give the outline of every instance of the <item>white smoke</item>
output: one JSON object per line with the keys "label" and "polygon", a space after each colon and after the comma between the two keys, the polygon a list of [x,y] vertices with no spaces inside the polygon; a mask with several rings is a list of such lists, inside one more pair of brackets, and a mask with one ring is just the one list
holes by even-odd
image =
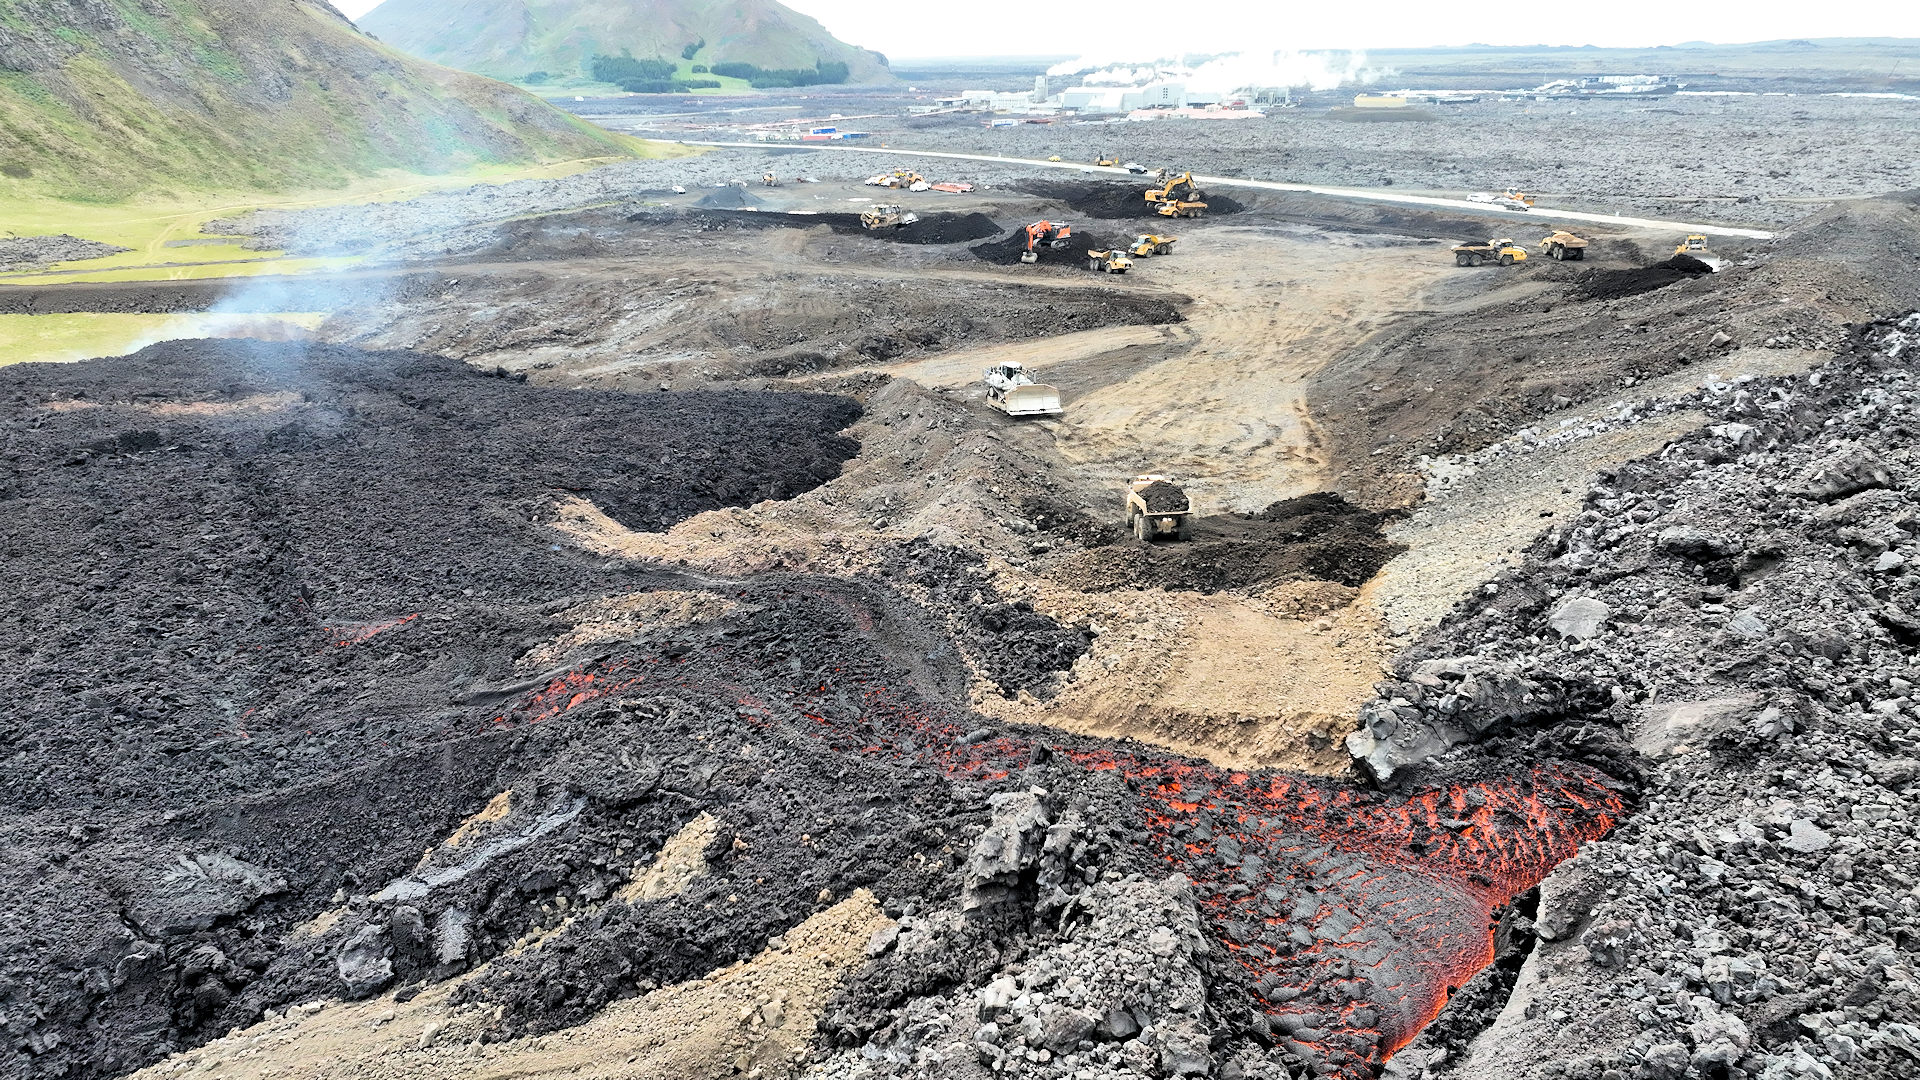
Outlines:
{"label": "white smoke", "polygon": [[1354,84],[1368,84],[1397,73],[1392,69],[1369,67],[1365,52],[1305,52],[1287,49],[1233,53],[1216,56],[1192,67],[1168,59],[1144,60],[1137,56],[1121,58],[1091,55],[1058,64],[1049,70],[1050,77],[1083,74],[1085,85],[1138,86],[1161,80],[1184,82],[1189,90],[1223,94],[1254,88],[1281,88],[1323,91]]}

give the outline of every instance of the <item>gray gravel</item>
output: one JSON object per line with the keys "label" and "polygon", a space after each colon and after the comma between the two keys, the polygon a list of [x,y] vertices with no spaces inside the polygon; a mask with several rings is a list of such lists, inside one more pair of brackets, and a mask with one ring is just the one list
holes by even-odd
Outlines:
{"label": "gray gravel", "polygon": [[1615,834],[1556,871],[1543,887],[1536,920],[1542,942],[1518,973],[1513,999],[1465,1055],[1441,1053],[1470,1017],[1447,1016],[1397,1064],[1401,1074],[1476,1078],[1907,1077],[1920,1068],[1920,980],[1911,952],[1920,911],[1920,826],[1911,803],[1920,765],[1920,481],[1912,427],[1920,401],[1920,314],[1870,329],[1853,353],[1809,374],[1710,387],[1697,402],[1714,422],[1656,457],[1629,464],[1592,485],[1582,515],[1548,533],[1523,565],[1485,589],[1404,659],[1350,744],[1365,759],[1450,741],[1546,724],[1601,745],[1611,724],[1643,759],[1647,805]]}
{"label": "gray gravel", "polygon": [[1491,102],[1429,109],[1433,122],[1349,122],[1317,109],[1275,110],[1266,120],[1084,123],[1062,119],[1054,124],[982,129],[978,115],[867,120],[876,138],[907,148],[1088,161],[1107,149],[1146,164],[1252,179],[1367,187],[1383,185],[1458,195],[1513,186],[1541,194],[1549,205],[1585,211],[1759,225],[1786,225],[1833,199],[1920,188],[1920,101],[1796,95],[1792,96],[1669,97],[1639,102]]}
{"label": "gray gravel", "polygon": [[0,238],[0,271],[28,271],[41,269],[61,262],[99,258],[131,250],[125,247],[60,234],[37,236]]}

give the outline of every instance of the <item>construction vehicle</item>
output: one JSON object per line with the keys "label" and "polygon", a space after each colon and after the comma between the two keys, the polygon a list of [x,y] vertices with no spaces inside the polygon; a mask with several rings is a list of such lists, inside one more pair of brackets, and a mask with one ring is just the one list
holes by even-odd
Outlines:
{"label": "construction vehicle", "polygon": [[1040,250],[1062,250],[1070,245],[1071,225],[1040,220],[1025,228],[1025,247],[1020,256],[1020,262],[1031,264],[1038,261]]}
{"label": "construction vehicle", "polygon": [[1059,155],[1053,155],[1046,159],[1050,162],[1057,163],[1062,162],[1062,157]]}
{"label": "construction vehicle", "polygon": [[901,206],[876,204],[861,214],[861,223],[866,230],[875,231],[891,228],[903,228],[917,221],[917,214],[903,210]]}
{"label": "construction vehicle", "polygon": [[1165,179],[1159,187],[1150,187],[1145,191],[1144,196],[1147,202],[1157,205],[1173,202],[1204,203],[1204,193],[1198,188],[1190,171],[1186,171],[1170,179]]}
{"label": "construction vehicle", "polygon": [[891,173],[878,175],[869,178],[864,182],[871,186],[878,186],[915,191],[926,191],[930,186],[919,173],[909,170],[897,170]]}
{"label": "construction vehicle", "polygon": [[1170,201],[1161,203],[1155,209],[1160,216],[1171,218],[1196,218],[1204,216],[1209,204],[1199,201]]}
{"label": "construction vehicle", "polygon": [[1458,266],[1477,266],[1495,262],[1503,266],[1525,261],[1528,257],[1525,249],[1516,245],[1511,238],[1499,238],[1480,243],[1458,245],[1452,249]]}
{"label": "construction vehicle", "polygon": [[1126,526],[1142,542],[1168,538],[1184,541],[1190,539],[1191,517],[1191,501],[1184,491],[1167,476],[1156,474],[1136,475],[1129,483],[1125,496]]}
{"label": "construction vehicle", "polygon": [[770,187],[777,186],[778,182],[776,174],[770,171],[763,174],[762,181],[763,185]]}
{"label": "construction vehicle", "polygon": [[1144,257],[1169,254],[1177,238],[1152,234],[1141,234],[1134,239],[1126,251],[1133,257]]}
{"label": "construction vehicle", "polygon": [[1536,196],[1510,187],[1504,192],[1503,199],[1505,204],[1519,208],[1531,209],[1535,204]]}
{"label": "construction vehicle", "polygon": [[1589,241],[1574,234],[1561,230],[1542,239],[1538,245],[1543,252],[1556,261],[1582,261]]}
{"label": "construction vehicle", "polygon": [[1102,271],[1112,274],[1124,274],[1133,266],[1132,261],[1121,248],[1103,250],[1087,250],[1087,265],[1090,270]]}
{"label": "construction vehicle", "polygon": [[1049,416],[1063,413],[1059,390],[1054,386],[1035,382],[1021,363],[1009,361],[985,369],[983,381],[986,387],[986,397],[989,404],[1010,416]]}
{"label": "construction vehicle", "polygon": [[1724,261],[1710,253],[1706,236],[1699,234],[1690,234],[1673,250],[1676,256],[1685,255],[1707,265],[1712,271],[1717,272],[1725,265]]}
{"label": "construction vehicle", "polygon": [[1097,155],[1094,165],[1104,167],[1115,167],[1121,164],[1120,159],[1115,155],[1103,152]]}

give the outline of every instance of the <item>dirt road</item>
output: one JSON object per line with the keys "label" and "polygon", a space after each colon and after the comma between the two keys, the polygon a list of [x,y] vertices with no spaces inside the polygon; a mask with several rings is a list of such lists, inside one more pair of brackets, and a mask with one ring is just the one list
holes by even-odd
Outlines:
{"label": "dirt road", "polygon": [[[1763,240],[1774,238],[1770,231],[1706,223],[1673,221],[1536,207],[1530,212],[1506,211],[1462,198],[1437,197],[1371,189],[1253,180],[1226,176],[1195,175],[1200,185],[1308,194],[1340,199],[1380,202],[1466,213],[1509,222],[1524,222],[1530,227],[1560,223],[1601,224],[1625,229],[1693,233]],[[1118,179],[1132,179],[1131,175],[1121,168],[988,155],[867,147],[797,144],[792,149],[963,160],[1079,172]],[[766,149],[765,144],[712,141],[684,143],[688,145],[735,148]]]}

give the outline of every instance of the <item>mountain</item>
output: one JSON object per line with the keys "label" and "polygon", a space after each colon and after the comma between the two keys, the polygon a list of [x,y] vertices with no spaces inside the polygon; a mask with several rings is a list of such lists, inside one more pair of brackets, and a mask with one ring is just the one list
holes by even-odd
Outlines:
{"label": "mountain", "polygon": [[500,83],[421,62],[373,40],[321,0],[0,0],[0,196],[31,193],[94,201],[115,200],[153,189],[268,190],[337,185],[344,179],[390,168],[441,174],[470,166],[626,154],[631,144]]}
{"label": "mountain", "polygon": [[442,64],[502,79],[518,80],[541,70],[560,80],[586,76],[593,56],[630,54],[636,58],[698,63],[746,63],[765,69],[810,69],[821,63],[847,63],[850,83],[891,81],[883,56],[840,42],[814,19],[770,0],[387,0],[360,20],[361,28],[412,54]]}

